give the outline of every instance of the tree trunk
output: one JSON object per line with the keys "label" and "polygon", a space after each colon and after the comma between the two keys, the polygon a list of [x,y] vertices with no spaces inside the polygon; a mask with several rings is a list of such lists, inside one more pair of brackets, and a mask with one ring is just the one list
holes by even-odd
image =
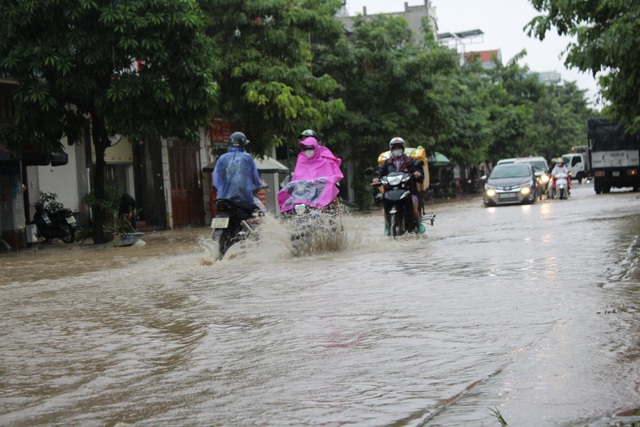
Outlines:
{"label": "tree trunk", "polygon": [[93,229],[93,240],[95,244],[106,243],[104,228],[105,222],[105,212],[102,204],[105,194],[104,182],[105,168],[105,151],[109,144],[108,134],[105,124],[104,118],[92,115],[92,137],[95,150],[96,162],[94,181],[95,189],[96,203],[93,207],[94,216]]}

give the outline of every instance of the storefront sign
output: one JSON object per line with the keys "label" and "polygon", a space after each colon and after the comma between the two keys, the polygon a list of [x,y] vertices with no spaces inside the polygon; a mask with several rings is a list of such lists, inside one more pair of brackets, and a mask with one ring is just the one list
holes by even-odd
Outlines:
{"label": "storefront sign", "polygon": [[221,119],[213,119],[210,126],[210,139],[212,147],[226,147],[230,136],[232,132],[232,127],[231,123],[225,122]]}

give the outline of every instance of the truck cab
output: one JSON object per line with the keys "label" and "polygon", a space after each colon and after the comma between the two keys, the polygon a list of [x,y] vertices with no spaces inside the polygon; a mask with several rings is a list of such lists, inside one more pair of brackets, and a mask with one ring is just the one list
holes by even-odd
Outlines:
{"label": "truck cab", "polygon": [[567,167],[571,174],[571,178],[580,181],[588,176],[589,173],[586,154],[582,153],[569,153],[567,154],[563,154],[562,157]]}

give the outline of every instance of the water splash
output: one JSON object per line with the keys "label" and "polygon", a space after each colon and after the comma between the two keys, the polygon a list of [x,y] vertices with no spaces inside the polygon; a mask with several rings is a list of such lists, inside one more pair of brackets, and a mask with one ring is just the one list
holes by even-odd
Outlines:
{"label": "water splash", "polygon": [[218,245],[210,236],[201,236],[197,241],[203,252],[200,264],[209,266],[219,260],[219,262],[270,262],[286,260],[294,257],[314,255],[329,252],[336,252],[360,247],[362,243],[361,234],[356,228],[349,230],[355,224],[346,208],[341,208],[337,215],[323,212],[314,214],[314,218],[301,218],[305,225],[302,234],[299,221],[284,220],[270,215],[263,217],[261,223],[250,238],[232,245],[220,260]]}

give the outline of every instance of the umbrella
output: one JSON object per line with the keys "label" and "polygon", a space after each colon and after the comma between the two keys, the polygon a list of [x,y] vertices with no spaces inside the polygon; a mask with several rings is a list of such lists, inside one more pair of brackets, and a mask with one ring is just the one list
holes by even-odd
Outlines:
{"label": "umbrella", "polygon": [[[289,169],[284,165],[271,157],[266,156],[261,159],[254,159],[259,172],[262,173],[288,173]],[[203,172],[212,172],[216,164],[212,162],[203,167]]]}
{"label": "umbrella", "polygon": [[428,159],[428,164],[431,166],[447,166],[451,164],[451,163],[450,159],[443,154],[438,152],[432,152],[434,153],[430,155]]}

